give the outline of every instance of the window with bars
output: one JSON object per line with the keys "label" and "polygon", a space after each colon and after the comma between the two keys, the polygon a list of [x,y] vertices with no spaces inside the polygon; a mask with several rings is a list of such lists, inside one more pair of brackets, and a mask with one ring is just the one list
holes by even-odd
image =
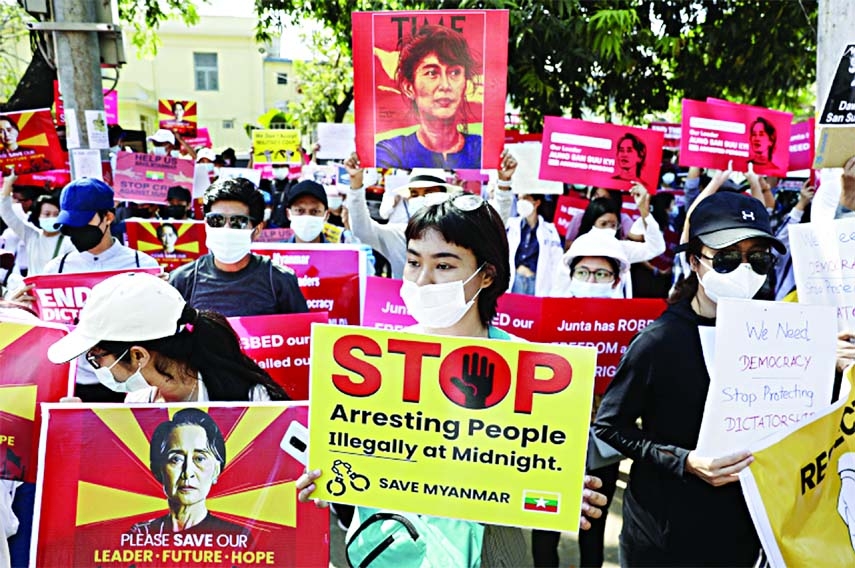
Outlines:
{"label": "window with bars", "polygon": [[197,91],[218,91],[218,60],[217,53],[193,53],[196,89]]}

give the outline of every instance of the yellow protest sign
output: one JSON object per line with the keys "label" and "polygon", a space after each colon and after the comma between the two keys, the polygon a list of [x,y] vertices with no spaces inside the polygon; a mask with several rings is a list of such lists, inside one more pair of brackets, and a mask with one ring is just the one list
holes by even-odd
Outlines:
{"label": "yellow protest sign", "polygon": [[[740,474],[740,480],[754,523],[772,566],[855,566],[855,388],[850,388],[848,395],[797,429],[775,435],[761,441],[753,452],[755,459],[751,466]],[[855,380],[854,367],[850,367],[846,375],[849,385]]]}
{"label": "yellow protest sign", "polygon": [[313,496],[337,502],[506,525],[575,531],[578,525],[596,358],[596,349],[508,341],[412,334],[355,327],[312,325],[310,399],[310,466],[323,472]]}
{"label": "yellow protest sign", "polygon": [[301,141],[299,131],[294,130],[270,129],[252,130],[253,156],[254,163],[289,163],[300,164],[302,160],[299,150]]}

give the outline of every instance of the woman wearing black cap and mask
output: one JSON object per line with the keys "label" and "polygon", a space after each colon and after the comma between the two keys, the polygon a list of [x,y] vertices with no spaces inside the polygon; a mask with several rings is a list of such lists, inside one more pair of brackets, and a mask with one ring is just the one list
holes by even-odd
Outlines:
{"label": "woman wearing black cap and mask", "polygon": [[[594,426],[597,436],[634,461],[624,501],[621,540],[621,563],[626,566],[751,566],[757,558],[761,547],[740,489],[737,474],[754,460],[749,451],[740,451],[727,456],[701,456],[696,450],[710,380],[701,345],[699,326],[714,326],[718,302],[722,298],[751,299],[762,286],[773,265],[772,247],[780,251],[784,246],[772,236],[768,213],[760,201],[742,194],[719,192],[701,201],[690,215],[689,241],[680,247],[686,252],[692,273],[672,295],[667,311],[632,340],[603,399]],[[641,429],[636,424],[637,418],[643,419]]]}

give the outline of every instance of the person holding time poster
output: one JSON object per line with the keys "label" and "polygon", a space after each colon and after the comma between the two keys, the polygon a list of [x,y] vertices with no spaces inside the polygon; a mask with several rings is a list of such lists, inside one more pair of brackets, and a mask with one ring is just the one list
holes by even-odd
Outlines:
{"label": "person holding time poster", "polygon": [[386,12],[355,13],[353,17],[356,142],[364,166],[405,169],[424,167],[453,170],[497,167],[504,141],[504,104],[506,93],[508,12],[499,10],[463,11]]}

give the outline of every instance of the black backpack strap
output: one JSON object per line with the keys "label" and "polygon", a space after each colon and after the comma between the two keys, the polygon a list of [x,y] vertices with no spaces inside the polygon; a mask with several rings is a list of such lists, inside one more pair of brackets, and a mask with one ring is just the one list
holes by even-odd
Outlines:
{"label": "black backpack strap", "polygon": [[58,273],[62,273],[64,269],[64,267],[66,260],[70,253],[71,252],[68,252],[61,258],[60,263],[58,269]]}
{"label": "black backpack strap", "polygon": [[[383,512],[377,512],[368,517],[359,527],[355,532],[350,540],[346,545],[345,555],[349,568],[354,568],[349,556],[348,551],[350,546],[366,528],[375,523],[390,520],[396,521],[403,525],[409,534],[413,541],[417,541],[420,536],[417,530],[407,518],[399,514]],[[395,540],[394,535],[389,535],[363,559],[357,568],[364,568],[368,566],[382,554]]]}
{"label": "black backpack strap", "polygon": [[135,254],[136,266],[138,268],[140,268],[139,251],[137,250],[135,250]]}

